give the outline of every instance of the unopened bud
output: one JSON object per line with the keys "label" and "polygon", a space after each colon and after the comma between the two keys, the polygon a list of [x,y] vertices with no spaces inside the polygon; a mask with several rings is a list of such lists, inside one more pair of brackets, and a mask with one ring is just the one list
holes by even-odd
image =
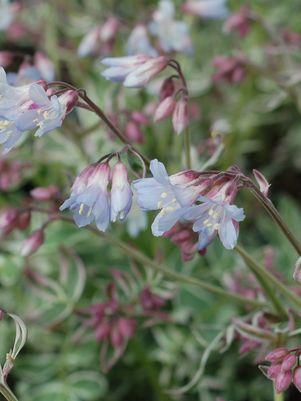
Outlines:
{"label": "unopened bud", "polygon": [[155,122],[160,121],[166,118],[173,113],[174,110],[176,105],[176,101],[175,101],[173,96],[168,96],[170,97],[166,97],[163,101],[161,101],[157,108],[155,112],[154,119]]}
{"label": "unopened bud", "polygon": [[128,139],[132,142],[141,143],[143,143],[143,135],[138,124],[135,122],[131,120],[127,122],[125,129],[125,134]]}
{"label": "unopened bud", "polygon": [[275,379],[281,371],[281,364],[275,364],[277,365],[272,365],[267,368],[267,372],[266,374],[269,379]]}
{"label": "unopened bud", "polygon": [[290,385],[292,381],[293,377],[293,375],[291,371],[281,371],[277,376],[275,380],[275,388],[277,393],[280,393],[286,391]]}
{"label": "unopened bud", "polygon": [[301,392],[301,368],[300,366],[298,367],[294,370],[293,378],[293,382],[297,389]]}
{"label": "unopened bud", "polygon": [[53,186],[45,187],[37,187],[32,190],[31,190],[30,194],[35,200],[42,201],[47,201],[53,199],[58,193],[58,189],[56,186],[52,185]]}
{"label": "unopened bud", "polygon": [[160,90],[160,101],[164,100],[167,97],[169,97],[173,95],[175,90],[175,86],[173,80],[174,79],[170,77],[170,78],[165,79]]}
{"label": "unopened bud", "polygon": [[73,90],[68,90],[59,97],[60,103],[66,106],[66,114],[70,113],[76,105],[76,104],[78,100],[78,95],[77,91]]}
{"label": "unopened bud", "polygon": [[20,230],[24,230],[29,226],[31,219],[31,212],[29,211],[24,211],[19,214],[17,221],[17,225]]}
{"label": "unopened bud", "polygon": [[172,121],[175,132],[178,134],[182,133],[188,125],[189,121],[188,102],[186,97],[182,98],[178,101],[177,101],[173,112]]}
{"label": "unopened bud", "polygon": [[43,229],[38,229],[40,230],[37,230],[26,239],[23,243],[23,245],[21,250],[21,254],[24,258],[32,254],[38,250],[40,246],[44,243],[44,233]]}
{"label": "unopened bud", "polygon": [[253,174],[259,186],[260,191],[264,194],[263,195],[267,197],[270,185],[262,173],[255,169],[253,169]]}
{"label": "unopened bud", "polygon": [[280,347],[275,349],[266,355],[265,360],[266,360],[272,363],[276,363],[283,360],[284,357],[288,354],[288,350],[287,349],[283,347]]}
{"label": "unopened bud", "polygon": [[297,360],[297,358],[295,354],[289,354],[284,358],[282,363],[281,368],[284,371],[288,371],[292,369],[296,364]]}

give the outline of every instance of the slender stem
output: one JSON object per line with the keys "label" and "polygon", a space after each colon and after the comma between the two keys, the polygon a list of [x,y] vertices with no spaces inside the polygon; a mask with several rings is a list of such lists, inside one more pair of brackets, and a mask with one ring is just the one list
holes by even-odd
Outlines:
{"label": "slender stem", "polygon": [[273,391],[274,395],[273,400],[276,401],[284,401],[284,394],[283,392],[279,393],[276,392],[275,385]]}
{"label": "slender stem", "polygon": [[0,383],[0,393],[4,396],[7,401],[18,401],[18,399],[16,397],[6,384],[2,383]]}
{"label": "slender stem", "polygon": [[251,257],[243,248],[237,245],[235,249],[241,256],[244,260],[247,265],[252,267],[257,273],[269,283],[274,285],[280,293],[281,293],[296,306],[299,308],[301,307],[301,298],[299,297],[272,274]]}
{"label": "slender stem", "polygon": [[[259,301],[245,298],[245,297],[230,292],[201,280],[181,274],[169,269],[163,265],[161,265],[151,259],[138,250],[115,237],[107,233],[100,232],[99,230],[92,226],[86,226],[86,229],[105,240],[105,241],[122,249],[125,254],[139,262],[150,267],[168,277],[178,282],[185,284],[193,285],[204,290],[212,293],[232,300],[240,304],[253,306],[255,308],[262,308],[267,306],[266,303]],[[39,207],[32,207],[30,210],[42,213],[50,214],[52,220],[60,220],[74,224],[73,219],[69,217],[60,215]]]}
{"label": "slender stem", "polygon": [[190,132],[188,127],[187,127],[184,134],[184,141],[185,153],[186,165],[187,169],[191,169],[191,153],[190,136]]}
{"label": "slender stem", "polygon": [[290,230],[289,228],[271,201],[263,195],[257,187],[252,183],[252,185],[250,188],[251,191],[256,198],[264,207],[269,214],[278,225],[281,229],[284,234],[288,239],[299,255],[301,255],[301,244]]}

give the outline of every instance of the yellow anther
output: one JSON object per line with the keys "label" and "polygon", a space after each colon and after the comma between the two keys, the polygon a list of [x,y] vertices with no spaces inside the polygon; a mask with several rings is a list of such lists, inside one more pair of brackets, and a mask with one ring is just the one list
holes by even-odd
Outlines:
{"label": "yellow anther", "polygon": [[82,215],[84,210],[84,206],[86,206],[82,203],[80,206],[79,210],[79,214]]}
{"label": "yellow anther", "polygon": [[161,197],[161,198],[165,199],[168,195],[166,192],[162,192]]}

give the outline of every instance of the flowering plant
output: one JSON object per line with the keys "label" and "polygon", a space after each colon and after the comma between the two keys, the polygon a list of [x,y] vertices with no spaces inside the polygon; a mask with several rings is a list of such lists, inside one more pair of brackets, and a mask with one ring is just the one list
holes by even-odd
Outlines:
{"label": "flowering plant", "polygon": [[[183,399],[187,396],[194,400],[244,400],[257,398],[256,383],[265,383],[261,399],[280,401],[301,389],[300,313],[301,253],[297,182],[300,171],[297,121],[301,110],[299,59],[301,36],[286,26],[287,22],[273,21],[261,7],[244,5],[233,10],[226,0],[203,0],[179,2],[160,0],[157,4],[137,5],[137,15],[132,15],[124,4],[93,4],[88,1],[61,4],[40,2],[24,4],[0,0],[0,147],[0,226],[1,238],[0,273],[1,293],[0,328],[3,340],[0,370],[0,393],[9,401],[24,400],[45,401],[49,399],[88,401],[107,398],[117,400],[139,397],[145,399],[145,389],[149,387],[150,399],[162,400]],[[211,50],[207,40],[198,40],[200,32],[226,44]],[[247,386],[237,374],[237,365],[245,369],[253,366]],[[14,346],[9,349],[13,331],[15,335]],[[295,200],[283,196],[286,190]],[[204,54],[204,60],[199,61],[198,54]]]}

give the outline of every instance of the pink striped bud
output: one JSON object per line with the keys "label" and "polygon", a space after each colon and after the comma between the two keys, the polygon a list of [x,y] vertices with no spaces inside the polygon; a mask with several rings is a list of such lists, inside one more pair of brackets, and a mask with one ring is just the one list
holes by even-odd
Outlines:
{"label": "pink striped bud", "polygon": [[131,113],[131,119],[138,124],[145,124],[145,125],[149,123],[149,120],[147,116],[141,112],[135,111]]}
{"label": "pink striped bud", "polygon": [[26,239],[23,243],[23,245],[21,250],[21,254],[24,258],[32,254],[37,251],[44,242],[44,232],[42,229],[38,229],[40,230],[37,230]]}
{"label": "pink striped bud", "polygon": [[173,80],[174,79],[170,77],[170,78],[165,79],[161,87],[159,97],[160,101],[164,100],[165,98],[173,95],[175,90],[175,86]]}
{"label": "pink striped bud", "polygon": [[281,364],[275,364],[277,365],[272,365],[268,367],[267,372],[267,377],[270,379],[274,379],[280,374],[281,370]]}
{"label": "pink striped bud", "polygon": [[138,124],[135,122],[131,120],[129,121],[128,121],[125,127],[125,136],[132,142],[139,143],[143,143],[144,140],[142,132]]}
{"label": "pink striped bud", "polygon": [[288,354],[283,360],[281,367],[282,371],[290,371],[296,365],[297,359],[296,355],[294,354]]}
{"label": "pink striped bud", "polygon": [[291,371],[281,371],[277,376],[275,380],[275,388],[277,393],[280,393],[286,391],[292,382],[293,376],[293,375]]}
{"label": "pink striped bud", "polygon": [[59,100],[60,104],[64,105],[66,109],[66,114],[70,113],[76,105],[76,104],[78,100],[78,95],[77,91],[73,90],[68,90],[60,96],[59,95]]}
{"label": "pink striped bud", "polygon": [[287,354],[288,354],[288,350],[287,349],[283,347],[280,347],[275,349],[266,355],[265,360],[266,360],[272,363],[276,363],[282,361]]}
{"label": "pink striped bud", "polygon": [[18,225],[18,220],[19,214],[18,210],[13,208],[9,208],[2,213],[0,215],[0,231],[5,235],[9,235]]}
{"label": "pink striped bud", "polygon": [[189,121],[188,105],[188,101],[186,97],[182,98],[178,101],[177,101],[173,112],[172,121],[173,126],[176,133],[179,134],[183,132],[188,125]]}
{"label": "pink striped bud", "polygon": [[118,326],[120,334],[125,338],[129,338],[133,337],[134,333],[135,333],[136,323],[134,319],[121,317],[121,318],[118,319]]}
{"label": "pink striped bud", "polygon": [[270,185],[262,173],[255,169],[253,169],[253,174],[259,186],[260,191],[262,192],[264,196],[268,196],[268,193]]}
{"label": "pink striped bud", "polygon": [[30,191],[30,194],[33,199],[40,201],[48,201],[54,198],[55,198],[58,193],[58,189],[56,186],[52,185],[48,187],[37,187]]}
{"label": "pink striped bud", "polygon": [[301,368],[300,366],[298,367],[294,370],[293,378],[293,382],[297,389],[301,392]]}
{"label": "pink striped bud", "polygon": [[163,101],[162,100],[159,104],[155,112],[154,119],[155,122],[160,121],[166,118],[173,113],[174,110],[176,105],[176,102],[173,96],[168,96],[170,97],[166,97]]}

